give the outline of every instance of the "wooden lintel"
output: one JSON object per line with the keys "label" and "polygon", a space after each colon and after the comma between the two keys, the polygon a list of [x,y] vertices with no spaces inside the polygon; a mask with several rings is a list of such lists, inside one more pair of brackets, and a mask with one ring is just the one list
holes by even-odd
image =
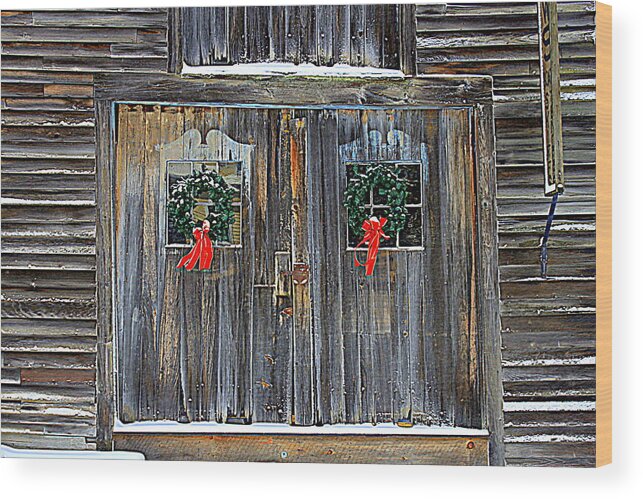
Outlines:
{"label": "wooden lintel", "polygon": [[557,7],[555,2],[539,2],[538,9],[539,42],[540,60],[540,81],[542,101],[543,145],[545,184],[545,195],[551,195],[562,192],[564,188],[563,150],[560,82],[560,60],[558,38],[558,24]]}

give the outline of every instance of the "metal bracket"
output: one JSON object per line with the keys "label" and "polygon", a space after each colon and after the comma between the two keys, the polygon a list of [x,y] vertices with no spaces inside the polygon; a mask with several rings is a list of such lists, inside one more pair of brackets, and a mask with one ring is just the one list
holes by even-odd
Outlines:
{"label": "metal bracket", "polygon": [[309,277],[309,265],[305,263],[299,262],[295,262],[293,266],[292,276],[293,284],[298,285],[302,285],[308,283]]}

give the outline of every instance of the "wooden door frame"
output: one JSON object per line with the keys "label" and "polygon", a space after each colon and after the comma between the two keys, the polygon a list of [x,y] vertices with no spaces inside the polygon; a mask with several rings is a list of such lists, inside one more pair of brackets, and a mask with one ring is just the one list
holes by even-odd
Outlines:
{"label": "wooden door frame", "polygon": [[[114,332],[115,289],[113,285],[114,225],[114,181],[115,105],[121,103],[246,107],[295,107],[313,109],[336,108],[383,108],[387,109],[450,108],[468,109],[471,113],[475,168],[475,184],[476,278],[475,302],[481,355],[481,402],[483,427],[489,430],[489,465],[504,465],[499,287],[495,154],[491,76],[459,76],[376,78],[282,77],[228,77],[213,79],[190,79],[172,75],[133,75],[97,75],[95,81],[97,209],[96,245],[97,263],[97,448],[107,450],[114,449],[113,432],[115,419]],[[417,445],[417,440],[410,439],[408,446]]]}

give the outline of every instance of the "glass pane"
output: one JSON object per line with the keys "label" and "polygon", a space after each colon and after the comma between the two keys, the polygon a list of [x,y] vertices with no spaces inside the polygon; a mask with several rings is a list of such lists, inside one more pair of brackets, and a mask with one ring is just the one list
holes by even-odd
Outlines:
{"label": "glass pane", "polygon": [[406,179],[409,184],[408,187],[408,191],[407,204],[421,204],[421,185],[420,164],[416,163],[417,164],[406,164],[400,165],[401,176]]}
{"label": "glass pane", "polygon": [[400,246],[407,247],[419,247],[423,245],[422,236],[422,231],[421,208],[408,208],[409,214],[407,218],[407,222],[405,228],[400,233]]}
{"label": "glass pane", "polygon": [[352,231],[349,230],[348,237],[348,246],[350,247],[354,247],[358,245],[361,240],[361,236],[354,235],[353,236]]}
{"label": "glass pane", "polygon": [[203,219],[205,220],[209,213],[209,204],[203,204],[199,202],[193,209],[192,213],[193,217],[192,217],[197,227],[201,227]]}
{"label": "glass pane", "polygon": [[229,186],[235,190],[235,194],[232,201],[239,204],[241,201],[242,171],[240,162],[223,162],[219,164],[219,173]]}
{"label": "glass pane", "polygon": [[[396,247],[397,243],[396,238],[396,233],[388,229],[390,228],[388,224],[383,227],[383,231],[390,239],[381,238],[380,244],[380,248],[387,248]],[[385,217],[386,208],[375,208],[373,211],[373,215],[379,218],[381,217]]]}
{"label": "glass pane", "polygon": [[241,214],[241,206],[233,206],[235,220],[234,221],[230,228],[230,244],[235,245],[241,245],[241,223],[242,219]]}
{"label": "glass pane", "polygon": [[374,187],[372,194],[373,204],[376,205],[386,205],[387,203],[387,189],[383,188],[380,188],[376,187],[375,189]]}
{"label": "glass pane", "polygon": [[190,175],[192,171],[192,164],[189,162],[171,162],[167,164],[168,178],[167,182],[168,192],[169,194],[169,188],[175,184],[179,179]]}
{"label": "glass pane", "polygon": [[[178,180],[191,174],[192,168],[191,162],[171,162],[167,164],[167,179],[168,197],[169,195],[170,189]],[[167,217],[167,244],[186,244],[187,242],[185,238],[176,228],[170,219],[170,217]]]}
{"label": "glass pane", "polygon": [[349,182],[357,177],[361,173],[365,171],[366,165],[362,164],[348,163],[347,162],[346,167],[347,182]]}

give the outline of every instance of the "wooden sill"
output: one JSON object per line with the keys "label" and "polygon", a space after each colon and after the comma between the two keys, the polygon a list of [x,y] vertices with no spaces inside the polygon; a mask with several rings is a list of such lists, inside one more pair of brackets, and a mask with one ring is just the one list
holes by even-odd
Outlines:
{"label": "wooden sill", "polygon": [[192,431],[163,431],[152,423],[136,430],[134,425],[118,425],[113,434],[114,450],[140,452],[151,460],[190,460],[244,462],[249,461],[266,462],[396,464],[457,465],[488,465],[488,434],[485,430],[457,429],[441,429],[424,427],[420,429],[392,427],[366,433],[363,425],[340,427],[333,431],[318,431],[322,428],[297,428],[293,431],[286,431],[287,425],[264,425],[272,429],[235,425],[209,425],[228,428],[217,433],[198,431],[198,426],[180,425],[185,427],[192,426]]}

